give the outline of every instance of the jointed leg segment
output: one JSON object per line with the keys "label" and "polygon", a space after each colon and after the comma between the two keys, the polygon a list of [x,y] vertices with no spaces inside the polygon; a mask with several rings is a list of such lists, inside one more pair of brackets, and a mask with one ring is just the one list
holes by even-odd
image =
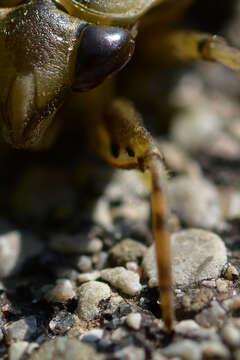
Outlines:
{"label": "jointed leg segment", "polygon": [[159,277],[160,297],[163,318],[168,331],[170,332],[172,328],[173,318],[173,301],[172,282],[171,267],[170,244],[169,234],[167,228],[167,218],[168,212],[165,194],[166,178],[167,180],[166,172],[160,152],[151,136],[144,127],[142,121],[140,114],[136,111],[131,102],[124,99],[116,99],[112,103],[109,109],[102,120],[95,124],[95,131],[90,133],[92,140],[92,144],[95,144],[96,150],[105,160],[117,167],[128,169],[138,169],[142,171],[149,171],[152,179],[152,221],[155,243],[157,259],[157,265]]}
{"label": "jointed leg segment", "polygon": [[163,54],[170,58],[175,58],[184,61],[202,59],[221,63],[230,68],[237,71],[240,71],[240,52],[239,50],[228,45],[224,39],[218,36],[194,31],[175,30],[170,32],[163,32],[151,37],[149,41],[145,43],[145,51],[151,54],[151,57],[162,57]]}

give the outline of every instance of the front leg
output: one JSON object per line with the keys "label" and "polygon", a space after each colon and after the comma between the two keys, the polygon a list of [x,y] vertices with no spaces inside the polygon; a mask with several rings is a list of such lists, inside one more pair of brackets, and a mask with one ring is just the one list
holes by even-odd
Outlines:
{"label": "front leg", "polygon": [[167,177],[162,156],[156,144],[151,136],[144,127],[141,116],[135,109],[131,102],[122,98],[113,100],[107,111],[105,112],[101,121],[91,119],[93,122],[91,127],[88,126],[90,140],[97,153],[109,163],[117,167],[125,169],[138,169],[143,172],[150,171],[152,182],[152,223],[156,249],[157,264],[159,277],[160,296],[163,318],[168,331],[172,331],[173,319],[173,299],[171,266],[170,243],[169,234],[167,228],[167,220],[168,212],[166,198],[166,183]]}

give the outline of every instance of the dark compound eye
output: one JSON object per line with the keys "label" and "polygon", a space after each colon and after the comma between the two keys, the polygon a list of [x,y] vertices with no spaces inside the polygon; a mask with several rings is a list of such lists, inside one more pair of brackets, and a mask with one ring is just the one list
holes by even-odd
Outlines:
{"label": "dark compound eye", "polygon": [[75,80],[72,87],[74,91],[85,91],[94,88],[102,82],[108,77],[118,72],[121,68],[125,66],[132,56],[135,44],[131,34],[126,30],[114,27],[87,26],[83,31],[81,40],[77,56]]}

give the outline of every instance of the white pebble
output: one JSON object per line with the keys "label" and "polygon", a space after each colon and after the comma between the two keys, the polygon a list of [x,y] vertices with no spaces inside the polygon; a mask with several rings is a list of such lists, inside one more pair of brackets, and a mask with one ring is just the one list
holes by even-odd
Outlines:
{"label": "white pebble", "polygon": [[177,144],[178,144],[186,150],[194,151],[198,150],[205,149],[207,143],[211,141],[216,138],[223,126],[223,121],[219,118],[215,112],[210,112],[209,109],[207,111],[201,108],[197,109],[195,108],[190,110],[185,111],[176,117],[173,122],[171,128],[171,136]]}
{"label": "white pebble", "polygon": [[[225,245],[219,236],[211,232],[195,229],[188,229],[190,230],[180,231],[171,235],[172,257],[172,265],[173,277],[175,285],[186,285],[206,279],[217,278],[220,274],[223,267],[227,261],[227,254]],[[155,247],[151,246],[148,250],[143,261],[143,268],[145,273],[149,279],[149,286],[154,287],[158,286],[158,278],[155,257]]]}
{"label": "white pebble", "polygon": [[216,228],[221,221],[222,216],[219,195],[215,186],[211,183],[201,178],[193,178],[185,176],[178,176],[169,182],[168,188],[169,200],[171,209],[175,211],[182,221],[190,227],[196,227],[209,229]]}
{"label": "white pebble", "polygon": [[100,271],[92,271],[94,272],[79,274],[78,277],[79,278],[77,278],[80,283],[89,282],[87,281],[97,280],[100,276]]}
{"label": "white pebble", "polygon": [[137,313],[132,313],[128,315],[126,319],[126,324],[131,328],[135,330],[139,330],[141,326],[141,322],[142,318],[141,314]]}
{"label": "white pebble", "polygon": [[96,281],[90,281],[83,284],[78,288],[78,303],[77,312],[80,318],[87,321],[95,319],[99,314],[100,311],[99,304],[100,301],[108,299],[111,295],[111,291],[110,287],[106,284]]}
{"label": "white pebble", "polygon": [[208,358],[215,358],[222,359],[229,358],[230,354],[229,350],[220,342],[214,341],[205,341],[201,343],[202,354]]}
{"label": "white pebble", "polygon": [[116,359],[120,359],[135,360],[144,360],[146,359],[145,354],[145,349],[130,345],[131,346],[127,346],[120,350],[116,352],[115,353],[114,355]]}
{"label": "white pebble", "polygon": [[180,322],[175,326],[175,331],[178,333],[184,334],[188,334],[190,332],[200,328],[198,324],[193,320],[184,320]]}
{"label": "white pebble", "polygon": [[28,340],[36,333],[37,329],[37,322],[35,317],[33,316],[29,316],[22,319],[7,324],[3,327],[3,331],[4,331],[7,343],[9,344],[13,343],[17,341]]}
{"label": "white pebble", "polygon": [[216,280],[216,286],[218,291],[222,293],[227,292],[233,285],[231,281],[227,280],[225,280],[220,278]]}
{"label": "white pebble", "polygon": [[224,309],[228,312],[232,311],[236,311],[240,309],[240,296],[233,296],[235,297],[224,300],[221,304]]}
{"label": "white pebble", "polygon": [[140,283],[140,279],[138,274],[128,270],[122,267],[116,267],[112,269],[106,269],[101,271],[101,278],[106,281],[110,283],[115,288],[120,290],[124,293],[128,295],[134,296],[140,293],[142,286]]}
{"label": "white pebble", "polygon": [[56,285],[46,293],[45,298],[48,302],[62,302],[67,301],[75,297],[76,296],[76,292],[74,291],[73,286],[71,281],[67,279],[58,279]]}
{"label": "white pebble", "polygon": [[224,326],[221,332],[221,334],[225,342],[230,346],[234,347],[238,347],[240,343],[240,331],[234,325],[229,323]]}
{"label": "white pebble", "polygon": [[171,357],[178,357],[178,355],[181,359],[188,360],[200,360],[201,358],[201,350],[198,343],[188,340],[183,340],[183,341],[175,343],[172,344],[162,350],[163,355],[165,355]]}
{"label": "white pebble", "polygon": [[25,341],[18,341],[18,342],[11,344],[9,348],[9,360],[19,360],[21,359],[23,355],[26,351],[28,347],[29,343]]}

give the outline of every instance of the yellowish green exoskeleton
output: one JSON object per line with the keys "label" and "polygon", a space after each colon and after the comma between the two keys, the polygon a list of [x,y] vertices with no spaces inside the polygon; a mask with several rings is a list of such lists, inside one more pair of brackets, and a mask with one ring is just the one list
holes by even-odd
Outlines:
{"label": "yellowish green exoskeleton", "polygon": [[235,70],[240,70],[240,55],[238,51],[230,47],[220,38],[206,34],[179,30],[175,28],[177,20],[192,1],[188,0],[6,0],[0,0],[0,119],[1,133],[8,143],[18,149],[40,149],[50,145],[58,131],[59,125],[56,113],[64,102],[72,97],[79,100],[79,105],[85,114],[80,120],[86,124],[90,142],[100,156],[112,165],[126,169],[137,169],[150,172],[152,180],[152,219],[158,269],[162,314],[167,330],[171,331],[173,327],[173,301],[169,234],[167,230],[167,207],[165,197],[166,174],[160,152],[152,137],[145,128],[140,115],[134,108],[132,103],[122,98],[114,98],[111,92],[103,92],[100,84],[123,68],[131,58],[134,52],[135,43],[155,60],[165,52],[170,57],[186,60],[203,59],[220,62]]}

